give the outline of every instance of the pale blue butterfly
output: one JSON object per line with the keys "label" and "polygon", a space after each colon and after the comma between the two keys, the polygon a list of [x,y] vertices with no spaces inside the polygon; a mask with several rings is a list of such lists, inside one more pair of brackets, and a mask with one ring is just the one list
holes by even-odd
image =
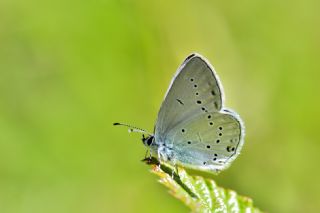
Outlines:
{"label": "pale blue butterfly", "polygon": [[[157,154],[159,161],[164,161],[174,165],[180,165],[188,168],[211,172],[215,172],[228,168],[239,154],[244,142],[244,125],[238,114],[231,110],[224,108],[224,98],[223,89],[218,77],[213,68],[205,58],[198,54],[190,54],[185,60],[176,73],[170,85],[160,109],[155,127],[154,134],[150,134],[147,138],[143,137],[142,141],[145,146],[149,147],[151,152]],[[130,127],[132,131],[143,132],[148,133],[141,129],[132,127],[128,125],[119,123],[115,123],[115,125],[124,125]]]}

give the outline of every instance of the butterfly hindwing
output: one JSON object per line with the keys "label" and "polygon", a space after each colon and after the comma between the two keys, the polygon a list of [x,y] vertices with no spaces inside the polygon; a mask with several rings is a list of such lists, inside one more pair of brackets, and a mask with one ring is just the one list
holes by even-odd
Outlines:
{"label": "butterfly hindwing", "polygon": [[173,140],[167,140],[173,142],[173,151],[175,154],[174,158],[175,158],[183,165],[188,167],[214,171],[217,170],[225,169],[236,157],[243,144],[242,137],[243,139],[243,126],[236,113],[229,111],[223,111],[221,112],[205,112],[197,116],[187,120],[174,128],[169,136]]}

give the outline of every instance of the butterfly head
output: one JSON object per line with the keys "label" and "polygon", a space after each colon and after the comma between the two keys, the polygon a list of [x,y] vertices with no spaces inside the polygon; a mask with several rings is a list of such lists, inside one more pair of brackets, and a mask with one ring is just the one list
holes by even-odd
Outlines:
{"label": "butterfly head", "polygon": [[143,134],[142,140],[143,144],[148,147],[149,147],[153,144],[154,140],[154,137],[155,136],[151,135],[147,137],[146,138]]}
{"label": "butterfly head", "polygon": [[140,128],[134,127],[134,126],[122,123],[113,123],[113,125],[118,126],[116,125],[125,126],[129,128],[128,131],[131,132],[135,132],[149,134],[148,135],[146,138],[144,134],[143,134],[142,141],[145,146],[150,147],[153,145],[155,145],[154,141],[154,137],[152,133],[147,132],[147,131]]}

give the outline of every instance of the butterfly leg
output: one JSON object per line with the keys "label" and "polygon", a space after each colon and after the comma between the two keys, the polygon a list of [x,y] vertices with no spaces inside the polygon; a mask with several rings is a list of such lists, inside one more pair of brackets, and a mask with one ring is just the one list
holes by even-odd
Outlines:
{"label": "butterfly leg", "polygon": [[174,168],[173,168],[171,173],[171,177],[173,180],[175,176],[179,177],[178,169],[178,165],[177,165],[175,160],[173,158],[172,163],[172,164]]}
{"label": "butterfly leg", "polygon": [[174,179],[174,174],[176,171],[175,172],[176,166],[177,165],[174,165],[175,169],[172,169],[171,174],[171,178]]}
{"label": "butterfly leg", "polygon": [[[151,158],[151,153],[149,149],[147,149],[145,154],[145,158],[147,158],[149,153],[149,154],[149,158]],[[149,154],[150,153],[150,154]]]}
{"label": "butterfly leg", "polygon": [[177,176],[179,177],[178,165],[176,163],[175,165],[175,171]]}
{"label": "butterfly leg", "polygon": [[158,168],[161,169],[161,154],[159,148],[157,152],[158,156],[158,162],[159,160]]}

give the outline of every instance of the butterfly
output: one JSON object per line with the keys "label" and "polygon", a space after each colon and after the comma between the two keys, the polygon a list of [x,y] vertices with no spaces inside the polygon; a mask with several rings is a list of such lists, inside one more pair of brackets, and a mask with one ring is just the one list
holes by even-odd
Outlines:
{"label": "butterfly", "polygon": [[[177,71],[167,91],[163,102],[159,111],[153,134],[149,133],[149,136],[142,139],[143,144],[149,148],[151,153],[155,153],[159,161],[163,161],[173,165],[179,165],[187,168],[216,173],[229,167],[239,154],[244,142],[244,125],[238,114],[232,110],[224,107],[224,95],[222,86],[218,77],[214,69],[204,57],[196,53],[187,57]],[[134,131],[146,133],[144,130],[120,123],[116,123],[113,125],[124,125],[129,127]]]}

